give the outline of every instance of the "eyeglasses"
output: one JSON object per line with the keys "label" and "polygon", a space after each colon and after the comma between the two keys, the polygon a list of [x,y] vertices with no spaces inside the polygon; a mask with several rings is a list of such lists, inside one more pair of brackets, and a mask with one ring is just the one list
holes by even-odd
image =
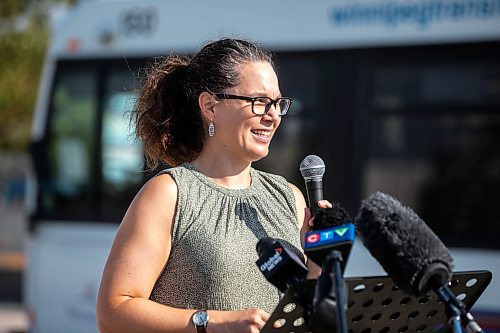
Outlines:
{"label": "eyeglasses", "polygon": [[223,94],[214,94],[217,98],[222,99],[232,99],[248,101],[252,103],[252,112],[257,115],[264,115],[269,111],[272,106],[275,106],[278,111],[280,116],[285,116],[291,105],[293,100],[287,97],[282,97],[275,100],[268,97],[250,97],[242,96],[227,94],[221,93]]}

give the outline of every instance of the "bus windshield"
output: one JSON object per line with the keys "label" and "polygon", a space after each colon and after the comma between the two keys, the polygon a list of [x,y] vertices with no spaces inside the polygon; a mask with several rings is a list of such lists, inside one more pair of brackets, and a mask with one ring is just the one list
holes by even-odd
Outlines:
{"label": "bus windshield", "polygon": [[69,221],[119,221],[127,205],[144,180],[143,166],[144,162],[141,144],[135,139],[129,116],[135,102],[137,81],[127,66],[107,68],[104,64],[90,63],[59,62],[51,96],[47,127],[46,143],[41,158],[46,161],[46,166],[39,169],[40,187],[38,211],[40,218],[61,219]]}

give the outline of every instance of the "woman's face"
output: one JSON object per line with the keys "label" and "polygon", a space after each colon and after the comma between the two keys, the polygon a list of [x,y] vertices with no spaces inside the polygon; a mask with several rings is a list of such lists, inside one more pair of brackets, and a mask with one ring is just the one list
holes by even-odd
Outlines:
{"label": "woman's face", "polygon": [[[272,106],[266,115],[256,115],[252,113],[252,103],[248,101],[231,99],[219,99],[216,106],[216,110],[214,114],[215,134],[210,140],[216,139],[219,147],[236,158],[246,162],[256,161],[266,156],[269,151],[269,145],[273,136],[281,121],[279,111]],[[274,100],[281,96],[277,77],[271,65],[266,62],[251,62],[240,66],[239,76],[240,82],[237,86],[229,88],[223,93],[249,97],[269,97]]]}

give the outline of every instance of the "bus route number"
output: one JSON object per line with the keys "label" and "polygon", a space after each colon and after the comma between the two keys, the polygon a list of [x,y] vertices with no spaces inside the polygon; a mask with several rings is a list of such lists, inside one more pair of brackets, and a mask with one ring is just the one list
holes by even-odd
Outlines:
{"label": "bus route number", "polygon": [[124,35],[129,37],[149,35],[153,33],[157,26],[157,12],[152,8],[135,8],[124,13],[121,18],[121,29]]}

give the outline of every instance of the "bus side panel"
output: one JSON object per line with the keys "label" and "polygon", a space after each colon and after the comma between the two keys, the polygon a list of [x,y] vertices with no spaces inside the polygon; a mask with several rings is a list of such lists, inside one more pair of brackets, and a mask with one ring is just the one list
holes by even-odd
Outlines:
{"label": "bus side panel", "polygon": [[39,225],[37,232],[33,233],[27,253],[28,261],[37,265],[29,265],[26,299],[29,308],[33,310],[33,322],[30,332],[34,333],[45,332],[69,332],[80,333],[97,332],[95,308],[98,290],[104,265],[110,249],[117,226],[110,224],[95,224],[89,229],[89,225],[79,224],[64,225],[64,223],[48,223]]}

